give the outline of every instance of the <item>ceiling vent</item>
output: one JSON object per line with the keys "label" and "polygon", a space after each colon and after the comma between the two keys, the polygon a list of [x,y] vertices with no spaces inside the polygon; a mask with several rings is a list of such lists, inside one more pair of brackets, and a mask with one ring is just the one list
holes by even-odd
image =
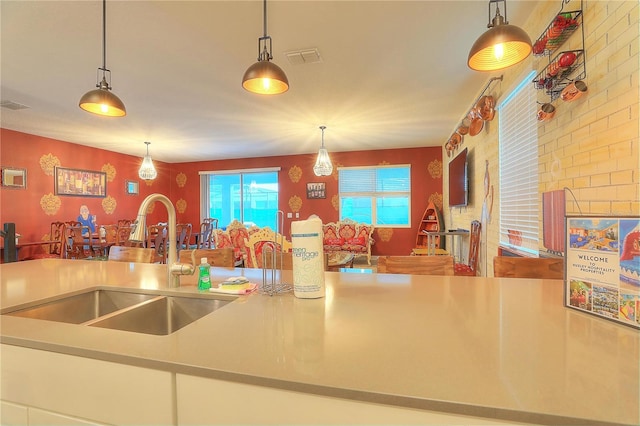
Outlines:
{"label": "ceiling vent", "polygon": [[317,48],[309,48],[295,51],[285,52],[285,56],[286,56],[290,64],[294,65],[298,65],[314,63],[319,63],[323,61]]}
{"label": "ceiling vent", "polygon": [[11,101],[6,100],[8,101],[0,101],[0,107],[9,109],[14,110],[30,109],[29,108],[31,107]]}

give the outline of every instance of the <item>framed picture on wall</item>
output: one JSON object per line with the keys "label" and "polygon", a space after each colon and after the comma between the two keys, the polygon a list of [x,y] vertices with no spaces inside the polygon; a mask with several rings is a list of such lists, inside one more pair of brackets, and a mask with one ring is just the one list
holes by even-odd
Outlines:
{"label": "framed picture on wall", "polygon": [[54,183],[55,195],[67,196],[90,197],[106,197],[106,173],[102,172],[78,169],[73,169],[60,167],[56,167]]}
{"label": "framed picture on wall", "polygon": [[139,182],[137,181],[132,181],[129,180],[125,181],[125,190],[126,194],[131,195],[138,195],[139,193]]}
{"label": "framed picture on wall", "polygon": [[26,169],[22,168],[6,167],[1,167],[1,178],[2,186],[5,187],[17,189],[26,189],[27,183],[27,173]]}
{"label": "framed picture on wall", "polygon": [[307,199],[326,199],[326,188],[324,182],[312,182],[307,184]]}

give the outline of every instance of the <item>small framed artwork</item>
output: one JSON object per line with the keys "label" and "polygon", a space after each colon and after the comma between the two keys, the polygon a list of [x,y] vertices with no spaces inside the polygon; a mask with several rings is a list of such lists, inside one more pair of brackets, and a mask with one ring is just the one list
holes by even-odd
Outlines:
{"label": "small framed artwork", "polygon": [[56,195],[67,196],[90,197],[98,197],[102,198],[106,197],[106,173],[102,172],[78,169],[74,169],[59,167],[55,167],[55,178],[54,182]]}
{"label": "small framed artwork", "polygon": [[129,180],[125,181],[125,190],[126,194],[131,195],[138,195],[139,193],[139,182],[137,181],[132,181]]}
{"label": "small framed artwork", "polygon": [[307,199],[326,199],[326,187],[324,182],[312,182],[307,184]]}
{"label": "small framed artwork", "polygon": [[1,178],[2,186],[5,187],[17,189],[26,189],[27,185],[27,173],[26,169],[22,168],[6,167],[1,167]]}

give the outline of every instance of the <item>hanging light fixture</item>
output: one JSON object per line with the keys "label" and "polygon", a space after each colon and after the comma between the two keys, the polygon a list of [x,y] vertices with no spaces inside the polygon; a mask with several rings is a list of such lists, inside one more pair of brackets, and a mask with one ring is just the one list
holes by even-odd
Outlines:
{"label": "hanging light fixture", "polygon": [[331,175],[333,171],[333,167],[328,153],[324,146],[324,131],[326,128],[326,126],[320,126],[322,133],[322,144],[319,150],[317,159],[313,168],[315,176],[327,176]]}
{"label": "hanging light fixture", "polygon": [[[110,70],[106,68],[106,0],[103,0],[103,63],[101,68],[98,68],[98,76],[102,70],[102,80],[96,84],[97,89],[92,90],[83,95],[79,103],[80,108],[86,111],[103,116],[120,117],[126,115],[126,110],[122,101],[114,94],[110,90],[112,89],[110,85],[111,77]],[[109,81],[106,80],[107,72],[109,75]]]}
{"label": "hanging light fixture", "polygon": [[[479,71],[492,71],[502,69],[518,63],[528,57],[532,50],[532,43],[530,38],[526,32],[517,26],[510,25],[506,19],[506,0],[489,0],[489,17],[490,21],[487,26],[489,29],[476,40],[471,49],[468,58],[468,65],[471,69]],[[495,17],[491,21],[491,5],[496,3],[496,10]],[[500,2],[504,3],[504,8],[505,16],[501,16],[498,4]]]}
{"label": "hanging light fixture", "polygon": [[151,157],[149,153],[149,148],[150,142],[144,142],[147,146],[147,150],[140,168],[138,173],[140,178],[144,180],[154,180],[157,176],[157,172],[153,164]]}
{"label": "hanging light fixture", "polygon": [[263,0],[263,19],[264,35],[258,39],[258,61],[249,67],[246,71],[243,77],[242,84],[243,88],[254,93],[267,95],[285,93],[289,87],[288,78],[282,69],[274,63],[270,62],[273,58],[272,53],[272,42],[271,37],[267,35],[267,11],[266,0]]}

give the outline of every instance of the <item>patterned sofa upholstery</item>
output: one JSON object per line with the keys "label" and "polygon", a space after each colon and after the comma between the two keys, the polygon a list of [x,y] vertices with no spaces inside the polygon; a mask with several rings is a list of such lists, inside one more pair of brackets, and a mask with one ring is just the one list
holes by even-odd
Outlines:
{"label": "patterned sofa upholstery", "polygon": [[373,225],[363,223],[359,223],[349,219],[343,219],[345,220],[323,224],[323,242],[324,252],[327,253],[342,251],[350,252],[356,254],[366,254],[368,264],[371,265],[371,247],[374,243],[372,236],[374,229]]}
{"label": "patterned sofa upholstery", "polygon": [[246,260],[249,255],[249,250],[245,243],[245,242],[251,234],[260,230],[260,228],[253,226],[249,228],[237,220],[235,218],[226,228],[225,230],[219,229],[213,229],[212,235],[212,239],[216,248],[233,248],[235,261],[236,266],[241,266],[246,263]]}

